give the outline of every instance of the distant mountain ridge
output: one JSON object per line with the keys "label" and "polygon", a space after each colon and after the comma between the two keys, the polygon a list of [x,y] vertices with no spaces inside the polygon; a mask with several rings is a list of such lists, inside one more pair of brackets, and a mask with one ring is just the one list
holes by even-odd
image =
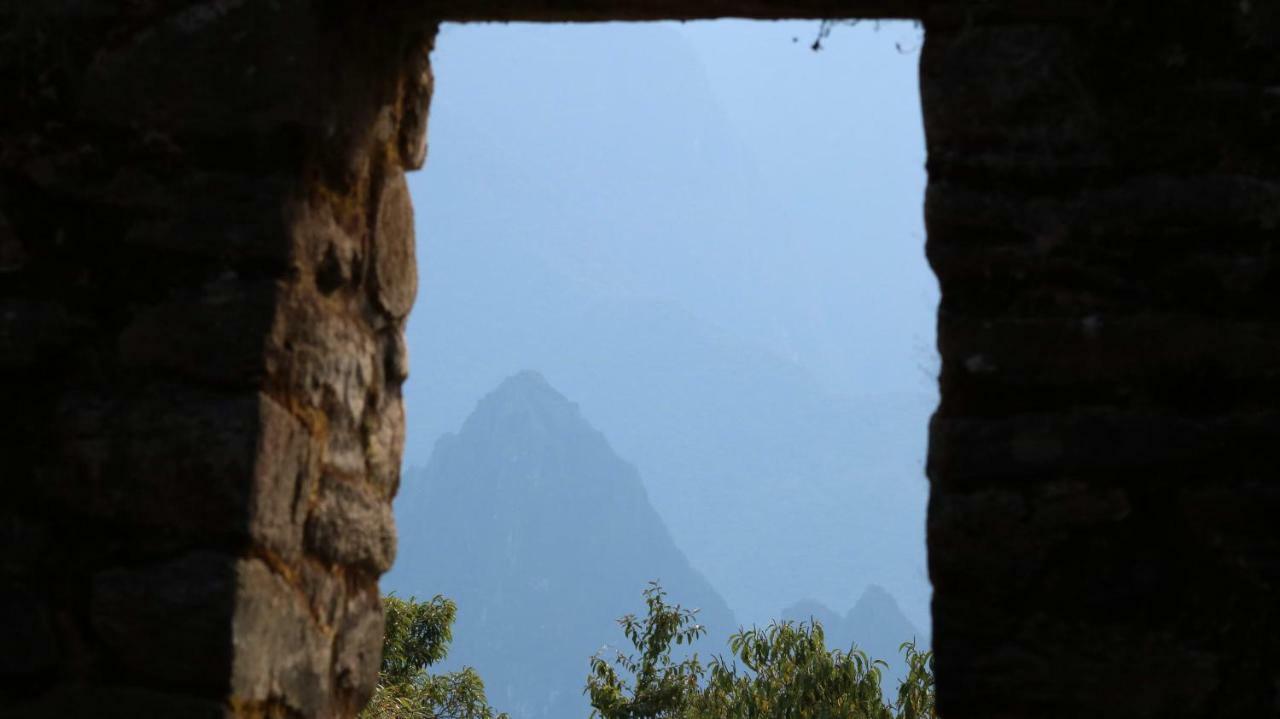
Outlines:
{"label": "distant mountain ridge", "polygon": [[884,684],[890,695],[896,691],[898,681],[904,674],[900,646],[903,642],[916,641],[918,647],[927,648],[930,644],[930,637],[919,629],[905,616],[894,597],[882,587],[873,584],[868,586],[853,607],[841,616],[823,603],[810,599],[802,600],[783,609],[780,616],[784,620],[799,622],[817,621],[822,625],[828,647],[847,651],[855,645],[874,659],[886,661],[889,666]]}
{"label": "distant mountain ridge", "polygon": [[474,665],[486,681],[490,702],[499,709],[526,719],[584,716],[590,711],[582,692],[590,656],[605,643],[619,644],[618,616],[641,611],[641,592],[649,580],[660,580],[675,602],[701,609],[700,620],[712,630],[706,649],[719,648],[737,623],[722,597],[689,564],[648,499],[637,470],[616,455],[606,439],[583,418],[577,407],[533,371],[508,378],[481,400],[456,434],[442,435],[425,470],[407,474],[396,507],[401,539],[397,563],[382,585],[402,595],[430,596],[440,592],[456,600],[459,608],[449,666]]}

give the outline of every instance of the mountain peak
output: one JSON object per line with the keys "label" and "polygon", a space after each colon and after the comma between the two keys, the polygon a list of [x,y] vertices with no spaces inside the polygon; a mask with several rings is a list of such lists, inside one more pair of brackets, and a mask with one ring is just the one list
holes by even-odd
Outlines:
{"label": "mountain peak", "polygon": [[510,438],[534,436],[544,437],[578,438],[587,433],[596,434],[580,413],[578,406],[554,388],[540,372],[525,370],[505,379],[492,391],[479,400],[473,413],[464,423],[460,434],[495,433]]}
{"label": "mountain peak", "polygon": [[919,633],[902,612],[897,600],[883,587],[875,584],[869,584],[852,609],[847,613],[845,621],[852,626],[883,626],[910,627],[912,636],[904,636],[901,642],[919,635]]}
{"label": "mountain peak", "polygon": [[895,612],[899,611],[898,603],[894,597],[883,587],[877,584],[869,584],[861,595],[852,611],[859,611],[859,607],[865,610],[882,609],[889,609]]}
{"label": "mountain peak", "polygon": [[527,369],[516,373],[502,381],[492,394],[514,391],[547,391],[559,395],[551,386],[542,373],[535,370]]}
{"label": "mountain peak", "polygon": [[506,378],[494,389],[480,400],[478,407],[482,407],[488,404],[499,404],[503,405],[520,404],[554,405],[576,408],[576,404],[571,402],[551,385],[541,373],[533,370],[524,370]]}
{"label": "mountain peak", "polygon": [[[808,621],[812,619],[821,622],[825,631],[828,646],[843,649],[855,645],[867,652],[874,658],[886,661],[888,665],[887,677],[898,681],[906,675],[899,648],[902,642],[916,640],[923,649],[929,647],[929,637],[921,633],[902,612],[895,598],[882,586],[870,584],[865,589],[853,607],[842,617],[821,602],[811,599],[802,600],[782,610],[782,618],[793,621]],[[895,682],[889,681],[883,685],[887,691]]]}
{"label": "mountain peak", "polygon": [[438,444],[427,467],[406,483],[405,497],[396,503],[402,554],[388,582],[405,594],[445,593],[459,605],[450,661],[479,668],[485,675],[495,705],[527,719],[547,719],[586,714],[589,709],[580,691],[584,661],[604,641],[616,640],[616,618],[634,608],[647,581],[656,578],[683,604],[705,609],[699,618],[720,639],[737,625],[730,609],[703,576],[691,567],[649,501],[637,471],[612,451],[603,435],[591,427],[575,405],[534,371],[512,375],[482,399],[459,433]]}

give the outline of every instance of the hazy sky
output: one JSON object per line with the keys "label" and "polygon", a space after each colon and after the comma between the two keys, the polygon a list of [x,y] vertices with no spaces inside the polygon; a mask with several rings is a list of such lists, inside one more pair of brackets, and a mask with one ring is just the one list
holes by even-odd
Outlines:
{"label": "hazy sky", "polygon": [[[699,425],[685,403],[644,404],[627,391],[649,396],[669,390],[654,364],[699,365],[702,378],[732,373],[739,357],[747,383],[802,388],[808,402],[842,402],[867,411],[868,435],[849,439],[851,445],[892,447],[896,463],[875,468],[896,493],[885,507],[906,530],[886,546],[910,571],[866,580],[887,585],[918,625],[927,625],[928,584],[923,569],[925,431],[936,395],[934,333],[937,285],[924,259],[922,209],[925,172],[917,73],[921,31],[909,24],[840,26],[812,53],[818,22],[721,22],[563,25],[446,25],[432,57],[436,78],[426,169],[412,176],[422,280],[408,332],[412,369],[406,392],[409,431],[406,465],[424,465],[438,435],[456,429],[479,398],[516,370],[537,369],[575,402],[647,479],[682,476],[662,462],[683,449],[659,427],[634,427],[639,422],[696,428],[744,421],[744,417],[715,413],[744,391],[727,385],[694,399],[709,419]],[[687,494],[672,480],[649,490],[696,566],[699,540],[676,515]],[[755,591],[702,567],[742,617],[781,610],[782,592],[747,607]],[[801,575],[787,596],[820,598],[842,612],[857,598],[814,575],[811,587]],[[713,462],[747,440],[689,433],[689,441],[721,443],[688,461]],[[652,329],[652,344],[679,337],[679,346],[620,349]],[[772,398],[762,394],[753,412],[768,414]],[[597,351],[599,342],[619,345],[617,352]],[[785,435],[785,428],[761,426],[760,432]],[[687,416],[663,418],[664,405]]]}
{"label": "hazy sky", "polygon": [[937,299],[936,282],[924,260],[923,200],[925,155],[917,76],[922,31],[909,22],[836,26],[819,53],[807,49],[818,31],[818,23],[721,21],[672,25],[687,40],[705,72],[709,88],[749,154],[766,195],[761,213],[773,213],[783,231],[758,240],[776,245],[768,270],[777,282],[769,288],[816,316],[809,330],[825,337],[810,339],[809,357],[799,341],[790,353],[833,389],[847,393],[891,390],[934,392],[934,322]]}

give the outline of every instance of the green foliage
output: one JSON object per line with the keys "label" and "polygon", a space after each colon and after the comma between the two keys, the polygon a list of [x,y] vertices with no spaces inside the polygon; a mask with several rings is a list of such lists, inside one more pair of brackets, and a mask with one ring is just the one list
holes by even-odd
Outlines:
{"label": "green foliage", "polygon": [[821,624],[774,622],[766,629],[754,628],[741,631],[730,639],[730,648],[744,670],[719,658],[713,660],[708,685],[696,705],[695,717],[770,717],[803,719],[891,719],[892,714],[883,703],[881,689],[881,670],[885,663],[872,660],[854,647],[849,652],[827,651]]}
{"label": "green foliage", "polygon": [[452,639],[451,627],[456,615],[456,605],[450,600],[438,595],[428,602],[419,602],[412,598],[406,600],[390,595],[383,598],[385,624],[383,654],[379,679],[386,684],[397,685],[412,681],[421,670],[443,660]]}
{"label": "green foliage", "polygon": [[637,654],[618,653],[612,664],[598,655],[592,658],[586,689],[594,709],[592,716],[602,719],[936,719],[933,701],[932,653],[918,651],[914,641],[901,645],[910,671],[899,688],[897,703],[891,707],[882,700],[881,677],[884,665],[853,646],[848,652],[827,649],[820,623],[775,622],[766,628],[743,629],[730,638],[731,661],[717,656],[704,668],[696,654],[677,663],[670,656],[674,645],[691,643],[705,632],[695,621],[695,612],[667,603],[665,594],[655,582],[644,593],[649,614],[642,621],[630,614],[618,621]]}
{"label": "green foliage", "polygon": [[900,685],[896,705],[898,719],[936,719],[934,678],[933,673],[933,653],[929,651],[919,651],[914,640],[901,645],[908,668],[908,673]]}
{"label": "green foliage", "polygon": [[477,673],[469,667],[454,673],[431,675],[426,669],[445,658],[452,637],[451,628],[456,612],[456,604],[438,595],[428,602],[384,596],[385,632],[379,683],[369,703],[360,715],[361,719],[507,719],[505,714],[495,715],[486,698],[483,682]]}
{"label": "green foliage", "polygon": [[[704,671],[695,654],[692,658],[676,663],[671,657],[672,646],[691,643],[705,632],[705,628],[696,623],[696,612],[665,603],[666,594],[655,581],[644,593],[648,611],[644,621],[630,613],[619,620],[625,634],[639,655],[617,653],[613,666],[598,655],[593,657],[586,691],[594,709],[591,716],[606,719],[629,719],[678,717],[696,692]],[[618,668],[631,677],[630,681],[619,673]]]}

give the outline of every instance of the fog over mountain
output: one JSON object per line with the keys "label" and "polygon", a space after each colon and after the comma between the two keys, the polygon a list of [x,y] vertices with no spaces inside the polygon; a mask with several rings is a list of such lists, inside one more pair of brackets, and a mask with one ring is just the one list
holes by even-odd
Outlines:
{"label": "fog over mountain", "polygon": [[397,506],[401,555],[383,585],[403,596],[443,593],[459,604],[450,666],[474,665],[486,680],[488,698],[496,707],[518,717],[584,717],[591,711],[582,693],[589,657],[604,644],[626,644],[614,620],[627,611],[643,613],[641,593],[650,580],[659,580],[677,602],[700,609],[699,621],[709,628],[708,648],[720,648],[737,625],[729,608],[706,580],[690,566],[649,501],[635,468],[619,458],[573,404],[533,371],[512,376],[481,401],[457,433],[442,435],[426,468],[409,476]]}
{"label": "fog over mountain", "polygon": [[[676,544],[744,622],[764,622],[805,596],[835,607],[850,607],[871,583],[887,588],[913,623],[927,628],[929,588],[924,563],[925,439],[936,391],[931,373],[936,285],[922,257],[923,153],[911,28],[839,28],[821,54],[806,50],[817,23],[444,27],[433,60],[437,78],[427,168],[410,178],[417,212],[421,288],[408,332],[412,374],[407,385],[407,467],[427,465],[438,437],[459,427],[481,397],[511,374],[534,367],[571,399],[635,469]],[[396,508],[403,526],[419,519],[401,499]],[[635,608],[639,587],[628,602],[605,611],[611,617]],[[404,482],[406,498],[423,475],[409,471]],[[398,563],[416,561],[405,544]]]}

